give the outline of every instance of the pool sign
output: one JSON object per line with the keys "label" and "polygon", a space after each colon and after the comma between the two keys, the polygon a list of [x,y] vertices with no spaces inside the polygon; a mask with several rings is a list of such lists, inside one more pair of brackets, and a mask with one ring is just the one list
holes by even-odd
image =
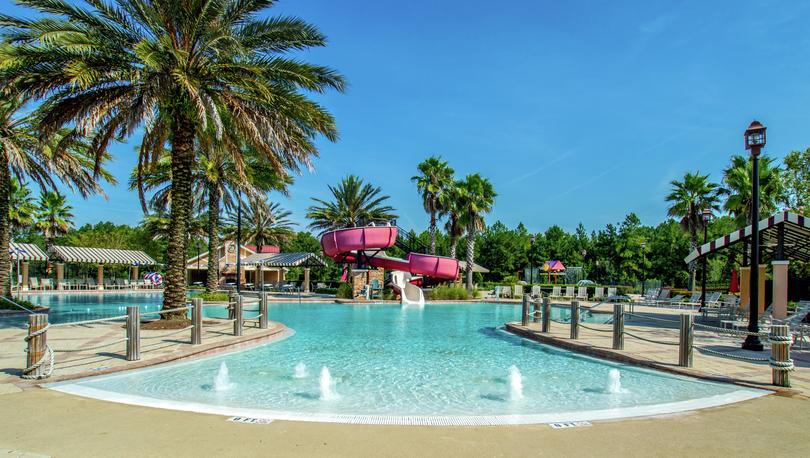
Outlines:
{"label": "pool sign", "polygon": [[231,417],[226,421],[245,424],[269,424],[273,422],[273,419],[261,418],[244,417],[239,416],[235,417]]}
{"label": "pool sign", "polygon": [[571,428],[584,427],[591,426],[591,423],[587,421],[578,421],[574,422],[566,422],[548,423],[554,429],[564,429]]}

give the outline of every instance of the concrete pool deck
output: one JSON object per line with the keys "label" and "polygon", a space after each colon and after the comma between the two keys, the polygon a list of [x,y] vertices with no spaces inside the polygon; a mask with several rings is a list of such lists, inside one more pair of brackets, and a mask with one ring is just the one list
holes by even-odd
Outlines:
{"label": "concrete pool deck", "polygon": [[618,421],[595,422],[589,426],[555,430],[548,425],[469,427],[370,426],[276,421],[269,424],[241,424],[227,421],[227,417],[125,405],[69,395],[35,387],[0,396],[6,414],[0,428],[0,450],[63,457],[123,456],[350,456],[398,457],[403,456],[695,456],[810,456],[810,442],[805,439],[810,426],[810,400],[771,396],[726,406],[674,415]]}

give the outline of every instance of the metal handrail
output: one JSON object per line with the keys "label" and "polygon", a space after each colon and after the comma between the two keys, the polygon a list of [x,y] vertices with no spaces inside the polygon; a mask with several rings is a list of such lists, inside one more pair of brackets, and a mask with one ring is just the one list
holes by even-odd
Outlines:
{"label": "metal handrail", "polygon": [[29,313],[29,314],[33,314],[36,313],[36,312],[12,300],[7,297],[0,295],[0,299],[1,298],[6,302],[19,308]]}

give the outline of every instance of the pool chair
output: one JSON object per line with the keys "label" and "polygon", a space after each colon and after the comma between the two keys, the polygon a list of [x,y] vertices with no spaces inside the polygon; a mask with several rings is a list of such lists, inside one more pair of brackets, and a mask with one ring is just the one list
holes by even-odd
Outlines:
{"label": "pool chair", "polygon": [[42,289],[42,287],[37,277],[30,277],[29,280],[29,289],[34,290],[38,290]]}
{"label": "pool chair", "polygon": [[577,288],[576,299],[579,299],[587,301],[588,300],[587,287],[585,286],[581,286]]}
{"label": "pool chair", "polygon": [[615,287],[608,287],[607,292],[608,299],[612,299],[617,297],[617,288]]}
{"label": "pool chair", "polygon": [[98,286],[95,279],[91,278],[88,278],[86,284],[88,290],[97,289]]}
{"label": "pool chair", "polygon": [[506,298],[511,298],[512,296],[512,290],[511,286],[502,286],[501,289],[501,297]]}
{"label": "pool chair", "polygon": [[810,312],[810,301],[800,301],[797,305],[795,312],[789,317],[783,320],[773,320],[774,324],[785,324],[789,326],[793,340],[793,346],[797,346],[802,349],[804,348],[804,341],[807,336],[810,336],[810,324],[804,323],[804,319]]}
{"label": "pool chair", "polygon": [[536,285],[531,287],[531,296],[534,298],[541,298],[542,296],[542,290],[540,286]]}
{"label": "pool chair", "polygon": [[551,298],[559,298],[563,297],[561,291],[561,287],[559,286],[553,286],[551,294],[548,296]]}
{"label": "pool chair", "polygon": [[596,301],[600,301],[605,299],[605,288],[603,287],[595,287],[594,293],[592,299]]}
{"label": "pool chair", "polygon": [[69,281],[64,279],[57,282],[57,289],[67,290],[71,289],[71,285]]}
{"label": "pool chair", "polygon": [[46,279],[42,279],[42,289],[47,290],[52,290],[54,289],[54,285],[53,281],[49,278],[44,278]]}
{"label": "pool chair", "polygon": [[522,298],[523,296],[523,285],[519,285],[519,284],[514,286],[514,295],[512,295],[516,298]]}
{"label": "pool chair", "polygon": [[573,299],[575,296],[575,290],[573,286],[566,286],[565,293],[562,297],[567,298]]}
{"label": "pool chair", "polygon": [[383,289],[381,283],[376,279],[371,280],[370,299],[382,299],[383,293]]}

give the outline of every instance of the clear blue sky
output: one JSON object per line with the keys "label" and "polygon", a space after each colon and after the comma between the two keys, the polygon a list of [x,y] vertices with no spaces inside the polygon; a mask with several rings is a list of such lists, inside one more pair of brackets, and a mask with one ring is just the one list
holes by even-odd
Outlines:
{"label": "clear blue sky", "polygon": [[[581,221],[590,231],[619,220],[632,210],[648,225],[666,219],[665,197],[669,181],[692,169],[711,174],[717,180],[731,153],[742,153],[742,131],[754,117],[769,126],[767,153],[781,157],[789,151],[810,146],[810,1],[652,1],[622,2],[506,0],[499,2],[448,0],[344,0],[282,0],[270,13],[298,15],[320,27],[330,38],[330,46],[301,55],[304,59],[338,68],[350,81],[348,92],[318,98],[335,114],[342,135],[339,143],[320,142],[322,154],[313,171],[297,178],[290,199],[276,196],[305,227],[304,213],[312,197],[327,197],[327,185],[352,172],[384,188],[405,227],[426,228],[427,219],[410,178],[419,160],[436,153],[447,158],[460,176],[477,171],[492,180],[499,195],[488,223],[499,219],[511,227],[522,221],[534,232],[556,223],[571,230]],[[136,195],[122,186],[106,188],[110,199],[71,197],[78,223],[106,220],[134,224],[142,218]],[[116,159],[111,168],[124,184],[134,163],[137,138],[110,148]],[[20,12],[4,3],[0,11]]]}

